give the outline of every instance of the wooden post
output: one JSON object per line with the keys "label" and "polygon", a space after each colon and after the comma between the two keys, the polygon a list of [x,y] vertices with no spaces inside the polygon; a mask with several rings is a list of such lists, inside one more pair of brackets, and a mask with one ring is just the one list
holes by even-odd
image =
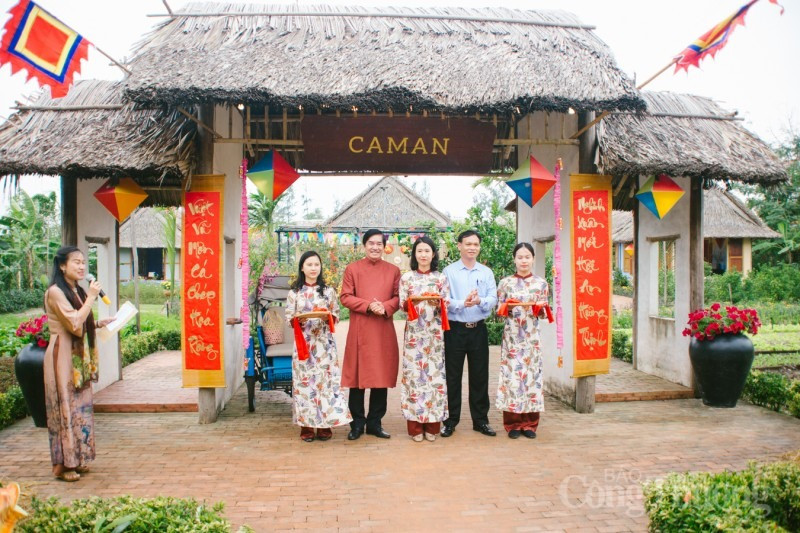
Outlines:
{"label": "wooden post", "polygon": [[[596,173],[594,162],[597,146],[596,128],[592,126],[585,129],[584,133],[579,137],[579,172],[583,174],[592,174]],[[595,408],[595,376],[588,376],[576,378],[575,410],[579,413],[593,413]],[[579,128],[584,128],[589,125],[591,125],[595,118],[595,113],[590,111],[579,112],[578,121]]]}
{"label": "wooden post", "polygon": [[77,229],[77,179],[67,178],[61,176],[61,199],[62,207],[61,211],[62,225],[62,246],[70,245],[74,246],[78,246]]}
{"label": "wooden post", "polygon": [[[689,257],[690,269],[689,277],[690,287],[690,311],[704,307],[704,274],[703,239],[703,178],[691,178],[690,197]],[[693,371],[692,378],[692,386],[696,398],[700,397],[699,385]]]}
{"label": "wooden post", "polygon": [[[204,128],[200,128],[197,132],[197,170],[197,174],[213,174],[213,159],[214,151],[213,136]],[[216,397],[216,388],[202,387],[198,389],[198,423],[203,424],[216,422],[218,415]],[[214,104],[200,104],[198,108],[198,120],[213,130],[214,120]],[[249,121],[246,120],[246,128],[249,128]],[[225,250],[219,250],[220,255]],[[248,119],[249,117],[249,106],[248,109]]]}
{"label": "wooden post", "polygon": [[[640,255],[638,234],[639,222],[639,201],[634,202],[632,215],[633,223],[633,244],[634,248],[633,263],[633,299],[632,322],[632,363],[634,369],[638,369],[637,344],[637,330],[638,302],[639,288],[638,284],[639,276],[639,270],[638,259]],[[638,177],[635,177],[632,187],[638,186]]]}

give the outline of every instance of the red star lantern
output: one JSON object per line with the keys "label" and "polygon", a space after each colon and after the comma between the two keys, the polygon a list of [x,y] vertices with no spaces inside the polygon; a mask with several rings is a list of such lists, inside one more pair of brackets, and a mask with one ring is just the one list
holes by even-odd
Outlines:
{"label": "red star lantern", "polygon": [[111,180],[106,181],[94,194],[97,199],[115,218],[119,222],[125,220],[149,195],[129,177],[120,180],[117,185],[113,185]]}

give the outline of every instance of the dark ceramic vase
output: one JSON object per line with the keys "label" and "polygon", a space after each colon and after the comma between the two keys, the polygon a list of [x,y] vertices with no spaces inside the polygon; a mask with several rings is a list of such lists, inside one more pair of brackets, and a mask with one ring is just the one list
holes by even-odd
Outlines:
{"label": "dark ceramic vase", "polygon": [[36,427],[47,427],[45,400],[45,391],[43,365],[46,349],[29,343],[20,351],[15,360],[15,371],[16,377],[26,402],[27,408],[33,419]]}
{"label": "dark ceramic vase", "polygon": [[713,407],[735,407],[741,394],[754,358],[754,349],[752,341],[746,336],[742,334],[724,334],[716,337],[712,340],[699,341],[693,338],[690,343],[690,359],[701,390],[701,396],[704,404]]}

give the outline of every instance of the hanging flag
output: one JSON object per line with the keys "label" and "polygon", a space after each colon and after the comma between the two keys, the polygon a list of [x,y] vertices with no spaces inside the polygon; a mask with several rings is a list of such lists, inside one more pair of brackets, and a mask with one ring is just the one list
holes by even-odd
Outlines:
{"label": "hanging flag", "polygon": [[120,222],[126,219],[148,196],[146,192],[130,177],[120,179],[119,184],[113,185],[111,180],[106,181],[94,194],[97,200]]}
{"label": "hanging flag", "polygon": [[298,179],[299,175],[295,169],[278,153],[273,150],[271,150],[247,172],[247,176],[265,196],[274,201],[290,186]]}
{"label": "hanging flag", "polygon": [[4,28],[4,34],[0,47],[0,65],[7,63],[11,65],[11,74],[24,70],[27,74],[27,80],[35,78],[40,86],[49,85],[52,98],[59,98],[66,95],[76,73],[80,74],[80,61],[87,59],[89,42],[80,35],[33,2],[28,0],[22,0],[8,12],[11,16]]}
{"label": "hanging flag", "polygon": [[684,194],[682,188],[664,173],[656,177],[652,177],[645,182],[636,195],[637,199],[655,215],[658,219],[662,219],[674,206]]}
{"label": "hanging flag", "polygon": [[555,185],[556,181],[552,174],[532,156],[523,161],[520,166],[509,179],[506,183],[525,203],[532,207]]}
{"label": "hanging flag", "polygon": [[[703,35],[688,46],[679,54],[675,58],[675,73],[682,69],[688,71],[689,66],[699,67],[699,62],[707,55],[713,56],[727,44],[727,40],[737,26],[744,25],[744,18],[751,6],[759,0],[751,0]],[[781,15],[784,10],[776,0],[769,1],[781,7]]]}

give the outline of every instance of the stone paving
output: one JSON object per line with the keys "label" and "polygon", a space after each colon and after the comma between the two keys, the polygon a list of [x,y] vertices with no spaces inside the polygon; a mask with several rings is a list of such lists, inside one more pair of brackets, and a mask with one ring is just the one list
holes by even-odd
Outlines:
{"label": "stone paving", "polygon": [[[391,389],[384,427],[394,436],[388,441],[365,435],[354,443],[346,440],[347,428],[336,428],[332,442],[301,443],[298,428],[292,425],[290,399],[282,392],[256,392],[256,413],[247,413],[245,387],[239,390],[214,425],[198,426],[196,413],[96,414],[97,459],[91,472],[74,485],[54,480],[50,473],[47,433],[26,419],[0,432],[0,479],[18,480],[41,496],[55,495],[65,499],[126,494],[144,497],[168,495],[226,502],[226,514],[236,526],[246,523],[258,531],[299,529],[355,531],[482,531],[646,531],[647,523],[641,498],[640,483],[671,471],[741,469],[751,460],[774,459],[787,452],[800,449],[800,420],[743,403],[733,410],[704,407],[700,400],[646,401],[597,404],[595,414],[579,414],[556,401],[548,400],[536,440],[485,437],[473,431],[467,417],[451,438],[417,444],[404,435],[405,423],[400,414],[398,389]],[[500,430],[500,415],[494,408],[490,413],[490,424]],[[496,360],[491,366],[490,392],[496,387]]]}

